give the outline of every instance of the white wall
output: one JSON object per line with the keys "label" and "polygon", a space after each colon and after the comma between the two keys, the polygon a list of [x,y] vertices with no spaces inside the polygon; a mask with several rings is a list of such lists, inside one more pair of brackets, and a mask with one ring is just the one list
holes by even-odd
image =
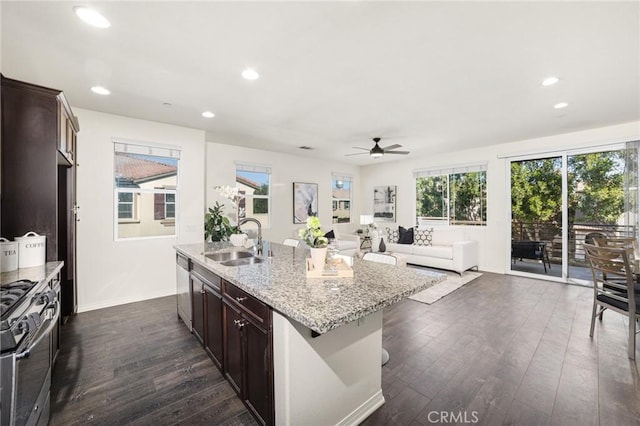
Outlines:
{"label": "white wall", "polygon": [[[320,218],[323,230],[336,229],[340,232],[354,232],[359,225],[360,203],[359,167],[347,164],[241,147],[211,142],[207,142],[206,204],[209,208],[217,201],[223,204],[226,200],[215,191],[214,186],[226,185],[235,186],[236,161],[263,165],[272,167],[271,184],[271,227],[262,230],[264,239],[278,242],[295,235],[296,230],[304,226],[303,224],[293,225],[293,182],[318,183],[318,217]],[[332,224],[332,172],[353,175],[352,223],[347,224]],[[228,202],[224,211],[229,213],[234,210]]]}
{"label": "white wall", "polygon": [[484,163],[488,163],[487,180],[487,188],[488,206],[486,227],[465,227],[467,237],[480,241],[480,269],[505,274],[510,249],[508,242],[510,227],[510,207],[507,201],[507,190],[508,176],[506,172],[509,159],[503,157],[564,149],[577,149],[611,143],[631,141],[640,139],[640,121],[625,124],[510,143],[490,146],[484,148],[438,154],[421,157],[412,157],[406,160],[363,167],[360,172],[361,182],[361,194],[364,210],[373,211],[373,187],[383,185],[397,185],[397,223],[380,224],[384,226],[412,226],[415,222],[415,186],[412,171],[418,169]]}
{"label": "white wall", "polygon": [[[78,251],[77,262],[78,310],[84,311],[168,295],[175,294],[175,252],[172,247],[177,243],[194,243],[203,241],[204,181],[204,156],[205,150],[204,131],[101,113],[74,107],[73,109],[79,120],[78,148],[77,191],[79,209],[77,237]],[[179,197],[177,212],[179,225],[177,237],[167,237],[114,242],[113,167],[113,137],[130,140],[178,146],[182,148],[179,169]]]}

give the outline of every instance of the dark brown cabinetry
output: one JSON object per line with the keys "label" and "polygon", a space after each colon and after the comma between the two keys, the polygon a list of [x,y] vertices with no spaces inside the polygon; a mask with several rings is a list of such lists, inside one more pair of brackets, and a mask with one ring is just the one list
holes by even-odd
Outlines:
{"label": "dark brown cabinetry", "polygon": [[212,360],[222,372],[254,417],[262,424],[271,425],[275,424],[273,380],[273,362],[272,311],[270,307],[232,284],[226,281],[196,262],[191,262],[191,270],[189,274],[192,309],[192,331]]}
{"label": "dark brown cabinetry", "polygon": [[76,185],[75,160],[78,124],[62,91],[47,88],[6,78],[0,74],[2,115],[1,146],[1,194],[0,233],[7,238],[21,236],[30,231],[46,236],[46,261],[64,261],[60,282],[61,286],[62,316],[67,317],[77,311],[76,273]]}
{"label": "dark brown cabinetry", "polygon": [[200,342],[200,343],[204,345],[205,327],[204,293],[204,281],[200,276],[192,271],[190,275],[192,306],[192,331],[195,336]]}
{"label": "dark brown cabinetry", "polygon": [[222,301],[222,297],[218,290],[206,285],[205,288],[205,299],[206,315],[207,319],[206,328],[205,349],[216,365],[221,369],[223,365],[223,337],[222,318],[223,314]]}
{"label": "dark brown cabinetry", "polygon": [[268,306],[228,282],[223,281],[223,305],[225,332],[224,346],[225,350],[225,356],[224,373],[255,418],[262,424],[274,424],[273,379],[273,355],[272,347],[271,310]]}
{"label": "dark brown cabinetry", "polygon": [[[193,316],[193,332],[203,345],[205,349],[219,369],[223,369],[223,340],[221,278],[197,264],[194,264],[191,274],[193,286],[193,299],[194,303]],[[199,289],[200,293],[196,293]]]}

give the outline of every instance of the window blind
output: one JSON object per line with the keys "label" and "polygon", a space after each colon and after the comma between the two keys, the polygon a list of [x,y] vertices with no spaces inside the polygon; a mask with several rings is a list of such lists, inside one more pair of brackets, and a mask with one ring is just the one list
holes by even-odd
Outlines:
{"label": "window blind", "polygon": [[180,159],[181,150],[177,147],[164,146],[141,142],[131,142],[119,140],[114,140],[114,152],[144,155],[149,155],[170,158]]}
{"label": "window blind", "polygon": [[236,170],[239,171],[253,172],[271,174],[272,170],[270,166],[255,164],[250,163],[236,162]]}
{"label": "window blind", "polygon": [[332,179],[335,180],[345,181],[352,182],[353,178],[352,176],[343,174],[332,173]]}
{"label": "window blind", "polygon": [[454,166],[445,168],[435,168],[413,170],[413,174],[414,178],[446,175],[463,173],[487,171],[487,163],[483,164],[475,164]]}

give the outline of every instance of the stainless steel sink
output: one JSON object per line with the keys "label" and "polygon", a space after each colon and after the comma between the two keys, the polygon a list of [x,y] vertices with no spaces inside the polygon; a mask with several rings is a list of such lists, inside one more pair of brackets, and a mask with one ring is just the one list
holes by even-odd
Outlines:
{"label": "stainless steel sink", "polygon": [[225,261],[220,262],[221,265],[228,266],[241,266],[255,264],[264,262],[264,259],[256,257],[245,257],[243,258],[233,259]]}
{"label": "stainless steel sink", "polygon": [[253,254],[246,251],[232,251],[228,252],[216,252],[204,255],[208,258],[217,262],[219,262],[242,259],[253,258]]}

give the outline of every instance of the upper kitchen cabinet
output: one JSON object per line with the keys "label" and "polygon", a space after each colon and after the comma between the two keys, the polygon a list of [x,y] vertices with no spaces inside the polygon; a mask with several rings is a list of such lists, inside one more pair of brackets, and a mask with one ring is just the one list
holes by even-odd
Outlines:
{"label": "upper kitchen cabinet", "polygon": [[5,78],[0,73],[1,87],[1,196],[0,231],[2,236],[11,239],[33,231],[46,236],[46,261],[64,260],[61,281],[62,315],[67,316],[75,312],[77,304],[75,277],[76,273],[75,257],[76,249],[75,237],[76,223],[76,135],[79,130],[79,125],[62,91]]}
{"label": "upper kitchen cabinet", "polygon": [[63,93],[58,94],[59,110],[59,127],[58,150],[61,157],[65,161],[70,165],[74,165],[75,159],[76,136],[79,129],[77,118],[72,113],[70,108]]}

